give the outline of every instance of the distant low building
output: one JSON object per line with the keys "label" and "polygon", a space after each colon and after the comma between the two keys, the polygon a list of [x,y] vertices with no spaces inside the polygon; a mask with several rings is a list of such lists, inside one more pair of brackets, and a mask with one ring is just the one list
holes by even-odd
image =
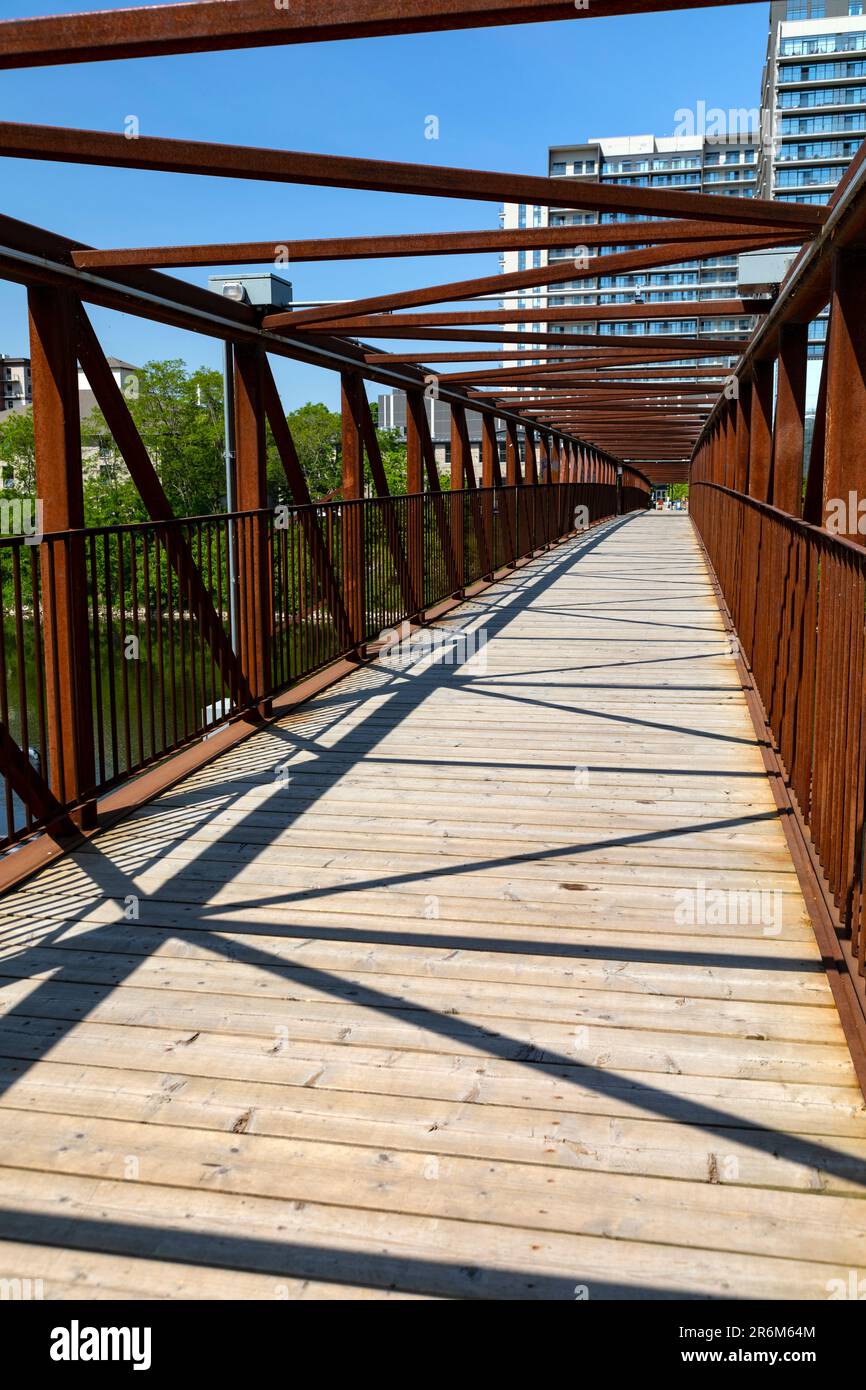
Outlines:
{"label": "distant low building", "polygon": [[[0,423],[11,411],[21,411],[32,405],[31,359],[24,357],[16,357],[0,354]],[[125,396],[130,397],[136,392],[139,368],[114,357],[108,357],[107,361],[116,382]],[[86,422],[98,404],[81,367],[78,368],[79,414],[82,423]]]}
{"label": "distant low building", "polygon": [[16,357],[0,354],[0,421],[9,411],[22,410],[32,403],[32,392],[30,358]]}
{"label": "distant low building", "polygon": [[[451,453],[451,412],[449,402],[425,396],[425,404],[438,472],[450,479]],[[378,397],[379,410],[378,419],[380,428],[397,430],[404,438],[406,431],[407,400],[405,392],[397,390]],[[466,417],[472,459],[477,481],[481,482],[481,415],[475,411],[467,410]],[[504,461],[505,453],[505,436],[503,430],[498,436],[500,459]]]}
{"label": "distant low building", "polygon": [[[114,357],[107,357],[106,361],[119,388],[128,399],[137,395],[139,368]],[[78,373],[79,403],[79,415],[83,425],[97,408],[98,404],[83,370],[79,366]]]}

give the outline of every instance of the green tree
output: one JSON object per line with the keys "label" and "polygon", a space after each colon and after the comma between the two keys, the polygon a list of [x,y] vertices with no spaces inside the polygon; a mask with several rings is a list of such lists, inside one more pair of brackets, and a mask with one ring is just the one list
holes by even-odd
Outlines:
{"label": "green tree", "polygon": [[397,430],[385,430],[377,429],[377,436],[382,457],[384,470],[390,493],[397,495],[407,491],[407,453],[405,441]]}
{"label": "green tree", "polygon": [[10,480],[14,492],[32,496],[35,489],[35,450],[34,429],[32,408],[21,411],[14,411],[0,425],[0,457],[4,481]]}
{"label": "green tree", "polygon": [[[222,378],[219,371],[202,367],[190,372],[182,360],[149,361],[124,389],[130,414],[155,467],[174,513],[179,516],[206,515],[223,509],[225,502],[225,481]],[[86,434],[100,446],[103,465],[109,453],[119,455],[100,411],[96,410],[86,422]]]}
{"label": "green tree", "polygon": [[[124,387],[127,406],[176,516],[210,515],[225,508],[225,481],[222,373],[203,367],[190,371],[181,359],[147,362]],[[88,525],[107,525],[147,519],[147,514],[102,412],[96,407],[82,423],[85,513]],[[312,498],[318,499],[339,491],[342,479],[341,415],[320,402],[307,402],[286,416]],[[11,474],[15,494],[33,495],[35,488],[35,448],[32,410],[13,414],[0,425],[0,462],[7,477]],[[406,444],[399,431],[376,429],[389,491],[397,495],[406,491]],[[269,430],[267,431],[269,501],[292,501],[278,453]],[[378,403],[370,403],[374,425],[378,420]]]}
{"label": "green tree", "polygon": [[[287,415],[287,420],[295,445],[301,467],[307,480],[312,498],[317,499],[325,496],[340,486],[342,475],[341,446],[341,416],[321,403],[308,402]],[[270,469],[269,476],[285,493],[285,476],[277,459]]]}

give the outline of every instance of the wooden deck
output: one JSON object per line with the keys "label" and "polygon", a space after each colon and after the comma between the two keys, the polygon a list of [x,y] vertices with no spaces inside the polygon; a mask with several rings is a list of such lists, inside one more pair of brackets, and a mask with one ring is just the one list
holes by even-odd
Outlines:
{"label": "wooden deck", "polygon": [[487,634],[478,656],[455,664],[367,667],[321,695],[298,714],[243,744],[1,902],[0,1275],[43,1280],[45,1297],[335,1298],[429,1296],[527,1298],[787,1297],[819,1299],[866,1262],[866,1116],[704,563],[687,516],[654,513],[620,520],[531,562],[439,625]]}

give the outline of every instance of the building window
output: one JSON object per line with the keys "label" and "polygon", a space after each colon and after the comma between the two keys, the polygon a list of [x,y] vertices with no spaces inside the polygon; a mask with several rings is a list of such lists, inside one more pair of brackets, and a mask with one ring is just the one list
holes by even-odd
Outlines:
{"label": "building window", "polygon": [[552,163],[551,170],[552,177],[553,176],[566,174],[566,163],[556,161]]}
{"label": "building window", "polygon": [[862,0],[849,0],[848,12],[850,16],[860,16],[863,12],[863,7]]}

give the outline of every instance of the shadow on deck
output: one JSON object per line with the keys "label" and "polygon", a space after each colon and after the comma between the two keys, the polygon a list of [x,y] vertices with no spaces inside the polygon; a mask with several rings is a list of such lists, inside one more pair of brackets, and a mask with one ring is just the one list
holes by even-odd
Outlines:
{"label": "shadow on deck", "polygon": [[866,1115],[707,571],[687,516],[640,514],[612,523],[527,565],[437,626],[457,638],[450,660],[413,660],[369,665],[43,872],[0,903],[3,961],[0,1079],[7,1122],[0,1138],[2,1275],[44,1279],[46,1296],[275,1297],[440,1296],[514,1298],[826,1298],[828,1282],[865,1263]]}

